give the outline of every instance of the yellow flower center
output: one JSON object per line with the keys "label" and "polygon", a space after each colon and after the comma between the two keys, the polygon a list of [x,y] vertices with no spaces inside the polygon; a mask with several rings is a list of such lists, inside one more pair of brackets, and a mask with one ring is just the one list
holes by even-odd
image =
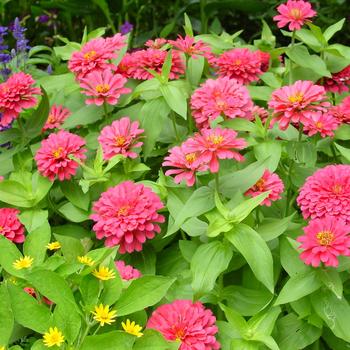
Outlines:
{"label": "yellow flower center", "polygon": [[319,121],[315,123],[315,126],[320,129],[323,128],[323,123],[320,121]]}
{"label": "yellow flower center", "polygon": [[57,159],[61,157],[62,155],[63,149],[64,148],[60,147],[57,149],[52,151],[52,154],[55,159]]}
{"label": "yellow flower center", "polygon": [[291,9],[290,13],[291,17],[297,20],[302,18],[302,11],[298,8],[295,8]]}
{"label": "yellow flower center", "polygon": [[117,216],[124,216],[128,215],[129,211],[131,207],[130,205],[126,205],[121,207],[120,207],[117,212]]}
{"label": "yellow flower center", "polygon": [[304,95],[300,93],[297,93],[297,94],[289,96],[288,99],[291,103],[295,103],[297,102],[299,103],[303,101]]}
{"label": "yellow flower center", "polygon": [[2,232],[4,228],[1,226],[0,227],[0,232]]}
{"label": "yellow flower center", "polygon": [[120,146],[119,147],[124,145],[126,140],[127,139],[123,136],[118,136],[115,138],[115,142],[116,146]]}
{"label": "yellow flower center", "polygon": [[333,193],[336,194],[340,194],[342,191],[342,186],[343,185],[337,184],[333,186],[332,189]]}
{"label": "yellow flower center", "polygon": [[188,163],[191,164],[195,161],[197,157],[196,154],[197,153],[192,152],[194,153],[190,153],[186,154],[185,158]]}
{"label": "yellow flower center", "polygon": [[211,136],[207,138],[207,141],[211,142],[215,145],[219,145],[220,144],[224,141],[224,137],[220,135],[211,135]]}
{"label": "yellow flower center", "polygon": [[102,93],[106,93],[109,92],[110,88],[111,87],[107,84],[98,84],[95,88],[96,92],[102,94]]}
{"label": "yellow flower center", "polygon": [[255,185],[259,191],[264,191],[265,180],[262,178],[258,180]]}
{"label": "yellow flower center", "polygon": [[52,123],[55,122],[55,118],[51,113],[48,117],[47,121],[48,123]]}
{"label": "yellow flower center", "polygon": [[175,331],[176,342],[177,341],[179,341],[183,340],[185,333],[184,329],[179,329]]}
{"label": "yellow flower center", "polygon": [[84,56],[83,56],[85,60],[89,60],[93,59],[96,55],[96,51],[92,50],[93,51],[90,51],[84,54]]}
{"label": "yellow flower center", "polygon": [[322,231],[318,233],[317,233],[316,237],[320,245],[324,246],[328,246],[333,242],[334,238],[335,238],[333,233],[330,231]]}
{"label": "yellow flower center", "polygon": [[242,61],[240,59],[236,59],[234,63],[236,64],[234,65],[241,65]]}

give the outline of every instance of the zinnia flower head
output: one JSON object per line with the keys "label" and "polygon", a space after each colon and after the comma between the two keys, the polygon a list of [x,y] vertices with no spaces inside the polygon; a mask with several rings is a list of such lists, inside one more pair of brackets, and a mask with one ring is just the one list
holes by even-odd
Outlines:
{"label": "zinnia flower head", "polygon": [[262,64],[260,54],[256,51],[251,51],[247,48],[235,48],[221,54],[218,58],[212,60],[214,67],[216,67],[219,76],[225,76],[234,79],[238,80],[241,84],[248,84],[254,81],[259,80],[259,76],[264,72],[260,69]]}
{"label": "zinnia flower head", "polygon": [[76,172],[79,165],[76,161],[70,158],[71,155],[80,160],[84,160],[86,158],[85,154],[86,150],[84,147],[85,143],[84,139],[77,135],[68,132],[64,130],[61,130],[57,133],[53,133],[48,136],[48,138],[42,141],[40,149],[36,153],[35,158],[39,172],[44,176],[49,178],[53,182],[56,176],[57,176],[60,181],[69,180]]}
{"label": "zinnia flower head", "polygon": [[132,322],[128,319],[127,318],[126,322],[122,322],[121,324],[124,331],[137,337],[140,337],[144,334],[141,332],[142,328],[141,326],[135,323],[135,321],[132,321]]}
{"label": "zinnia flower head", "polygon": [[350,81],[350,65],[349,65],[339,72],[335,73],[333,73],[331,78],[323,78],[323,84],[326,90],[335,93],[341,94],[341,93],[349,91]]}
{"label": "zinnia flower head", "polygon": [[339,123],[337,119],[330,113],[315,112],[309,114],[308,118],[304,122],[304,131],[307,132],[308,136],[312,136],[318,133],[323,137],[329,136],[332,137],[334,136],[334,131],[339,127]]}
{"label": "zinnia flower head", "polygon": [[125,181],[109,189],[101,195],[100,199],[94,203],[93,208],[94,213],[91,217],[96,223],[93,227],[98,239],[106,238],[105,243],[106,246],[112,246],[119,245],[119,251],[122,255],[127,252],[142,251],[142,245],[147,241],[145,240],[154,238],[155,234],[160,232],[160,228],[157,223],[164,222],[164,217],[156,212],[164,207],[158,196],[147,187],[142,184],[136,184],[131,181]]}
{"label": "zinnia flower head", "polygon": [[158,49],[162,48],[166,43],[167,45],[168,40],[164,38],[157,38],[153,40],[151,39],[147,40],[145,44],[146,47],[154,49]]}
{"label": "zinnia flower head", "polygon": [[270,64],[271,56],[268,52],[260,51],[262,50],[257,50],[256,52],[260,59],[260,67],[262,72],[264,72],[268,71]]}
{"label": "zinnia flower head", "polygon": [[103,151],[103,156],[106,160],[110,159],[114,156],[119,154],[134,159],[139,155],[135,151],[135,149],[141,147],[143,143],[139,141],[139,137],[144,131],[143,129],[139,129],[139,121],[131,122],[130,117],[124,117],[119,120],[113,121],[112,125],[105,126],[102,130],[98,139]]}
{"label": "zinnia flower head", "polygon": [[6,82],[0,84],[0,108],[1,114],[0,123],[0,127],[6,127],[12,123],[24,109],[31,108],[37,104],[37,99],[35,95],[41,95],[41,90],[33,86],[35,82],[31,75],[20,72],[10,76]]}
{"label": "zinnia flower head", "polygon": [[103,281],[105,281],[116,278],[115,277],[115,272],[110,269],[107,267],[103,266],[99,266],[99,268],[94,270],[92,273],[95,277]]}
{"label": "zinnia flower head", "polygon": [[2,235],[15,243],[23,243],[25,239],[24,231],[24,227],[18,218],[19,210],[12,208],[0,208],[0,235]]}
{"label": "zinnia flower head", "polygon": [[195,42],[195,38],[187,35],[184,38],[180,35],[177,36],[179,37],[175,40],[169,40],[168,42],[176,48],[189,56],[192,56],[195,60],[199,56],[207,57],[211,57],[211,48],[206,44],[200,40],[196,41]]}
{"label": "zinnia flower head", "polygon": [[350,224],[350,165],[330,165],[316,171],[315,173],[306,179],[306,181],[300,190],[300,193],[297,199],[297,202],[305,219],[309,218],[313,219],[318,218],[323,218],[327,216],[332,216],[341,219],[347,223],[345,224]]}
{"label": "zinnia flower head", "polygon": [[198,153],[200,154],[195,162],[208,164],[211,172],[215,173],[219,171],[219,159],[234,159],[240,162],[244,160],[244,157],[235,150],[240,150],[247,147],[247,142],[241,138],[237,138],[237,132],[231,129],[214,128],[216,129],[202,129],[200,133],[196,133],[193,138],[189,139],[186,143],[188,151]]}
{"label": "zinnia flower head", "polygon": [[55,105],[55,104],[51,107],[48,118],[43,128],[44,131],[50,129],[60,128],[63,123],[71,114],[70,110],[60,105]]}
{"label": "zinnia flower head", "polygon": [[304,250],[299,257],[307,264],[315,267],[319,266],[321,262],[327,266],[338,267],[338,261],[337,257],[340,255],[345,256],[350,256],[350,226],[346,224],[343,220],[330,216],[323,217],[325,218],[311,220],[308,225],[304,229],[305,234],[297,238],[297,241],[302,243],[299,248]]}
{"label": "zinnia flower head", "polygon": [[330,109],[330,114],[331,114],[338,120],[339,124],[346,123],[346,124],[350,124],[350,96],[348,96],[337,106],[335,106]]}
{"label": "zinnia flower head", "polygon": [[310,3],[308,1],[298,0],[288,0],[287,3],[279,5],[277,8],[279,15],[274,16],[273,18],[277,23],[278,28],[282,28],[288,25],[290,31],[299,30],[306,22],[310,22],[310,19],[314,17],[316,13],[312,8]]}
{"label": "zinnia flower head", "polygon": [[220,345],[216,340],[215,336],[219,329],[215,326],[216,319],[211,310],[205,308],[201,302],[193,302],[189,300],[177,300],[169,304],[162,305],[153,312],[147,323],[147,328],[158,330],[163,335],[165,339],[172,341],[180,341],[181,343],[179,350],[193,350],[197,349],[214,350],[220,349]]}
{"label": "zinnia flower head", "polygon": [[330,103],[326,101],[327,97],[324,87],[315,84],[311,81],[303,81],[299,80],[292,85],[282,87],[274,91],[268,104],[269,108],[273,110],[273,116],[272,123],[278,122],[280,130],[284,130],[288,127],[290,123],[305,123],[311,114],[318,111],[322,112],[326,112],[328,107],[330,106]]}
{"label": "zinnia flower head", "polygon": [[116,55],[118,55],[119,51],[127,45],[127,37],[121,33],[117,33],[111,37],[109,37],[105,38],[105,43],[107,48]]}
{"label": "zinnia flower head", "polygon": [[248,92],[247,88],[237,81],[237,80],[226,77],[222,77],[215,80],[209,79],[198,88],[193,94],[190,102],[193,114],[198,129],[210,127],[210,122],[220,116],[224,116],[230,119],[240,117],[250,119],[251,115],[251,111],[253,107],[253,103]]}
{"label": "zinnia flower head", "polygon": [[264,108],[257,105],[254,105],[251,111],[252,113],[252,118],[251,116],[250,120],[255,120],[256,116],[258,116],[264,124],[269,116],[269,115],[268,111]]}
{"label": "zinnia flower head", "polygon": [[200,154],[198,151],[194,152],[187,150],[186,142],[179,146],[175,146],[169,150],[169,155],[165,157],[162,166],[173,168],[168,170],[165,173],[166,176],[175,175],[174,179],[175,183],[181,183],[182,179],[186,181],[187,186],[193,186],[196,180],[196,172],[201,171],[205,171],[208,169],[208,165],[202,162],[198,162],[198,158]]}
{"label": "zinnia flower head", "polygon": [[126,281],[132,280],[138,278],[142,276],[140,271],[132,266],[130,265],[126,265],[124,261],[122,260],[117,260],[119,261],[115,261],[115,264],[117,269],[119,273],[121,278]]}
{"label": "zinnia flower head", "polygon": [[61,331],[59,331],[57,327],[53,327],[55,328],[50,327],[48,331],[43,336],[43,342],[45,346],[49,347],[56,346],[60,347],[64,342],[65,340],[63,335]]}
{"label": "zinnia flower head", "polygon": [[80,86],[84,89],[82,93],[88,96],[91,96],[91,98],[86,99],[85,103],[89,105],[90,104],[95,104],[100,107],[104,103],[115,105],[118,101],[121,95],[131,92],[131,89],[123,87],[127,81],[125,77],[120,74],[115,74],[109,69],[99,71],[94,71],[90,73],[80,80]]}
{"label": "zinnia flower head", "polygon": [[29,256],[25,256],[18,259],[13,263],[13,267],[17,270],[26,269],[32,267],[33,261],[35,260],[31,257]]}
{"label": "zinnia flower head", "polygon": [[245,195],[252,197],[257,196],[268,191],[271,191],[267,198],[266,197],[260,205],[271,206],[272,202],[281,199],[281,194],[284,190],[284,185],[282,181],[278,175],[269,171],[270,170],[265,170],[261,178],[251,188],[246,191]]}
{"label": "zinnia flower head", "polygon": [[[141,80],[147,80],[155,78],[148,70],[152,70],[159,74],[161,73],[168,51],[163,50],[148,48],[149,49],[136,51],[126,54],[122,59],[118,67],[118,72],[126,77]],[[173,50],[171,54],[172,56],[172,62],[169,77],[170,80],[176,79],[185,72],[185,68],[184,63],[178,51]]]}
{"label": "zinnia flower head", "polygon": [[95,306],[95,310],[93,312],[92,310],[93,318],[94,320],[100,323],[100,326],[105,326],[103,325],[107,324],[109,325],[116,321],[114,320],[117,316],[117,312],[114,310],[110,310],[110,306],[101,304],[99,306]]}

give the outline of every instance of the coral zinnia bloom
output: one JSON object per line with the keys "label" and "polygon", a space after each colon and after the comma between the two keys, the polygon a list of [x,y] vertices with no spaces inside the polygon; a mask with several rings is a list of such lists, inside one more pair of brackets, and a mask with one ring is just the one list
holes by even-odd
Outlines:
{"label": "coral zinnia bloom", "polygon": [[147,328],[158,330],[163,335],[165,339],[172,341],[180,341],[181,343],[179,350],[193,350],[197,349],[214,350],[220,349],[220,345],[216,340],[215,336],[219,329],[215,326],[216,319],[211,310],[205,308],[201,302],[193,302],[189,300],[177,300],[169,304],[162,305],[153,312],[147,323]]}
{"label": "coral zinnia bloom", "polygon": [[256,52],[260,59],[260,67],[262,71],[263,72],[264,72],[268,71],[270,64],[271,56],[268,52],[260,51],[262,50],[257,50]]}
{"label": "coral zinnia bloom", "polygon": [[144,131],[143,129],[139,129],[139,121],[131,122],[130,117],[124,117],[119,120],[114,121],[112,124],[107,126],[103,128],[100,135],[98,139],[103,151],[103,156],[105,160],[111,159],[114,156],[119,154],[134,159],[139,155],[135,152],[135,148],[141,147],[143,143],[139,141],[139,137]]}
{"label": "coral zinnia bloom", "polygon": [[181,183],[182,179],[186,181],[187,186],[193,186],[196,180],[196,172],[201,171],[205,171],[208,169],[208,165],[200,162],[198,162],[199,152],[194,152],[187,150],[186,142],[179,146],[175,146],[169,150],[169,155],[165,157],[162,166],[174,168],[166,171],[165,174],[166,176],[175,175],[174,179],[175,183]]}
{"label": "coral zinnia bloom", "polygon": [[105,281],[116,278],[115,277],[115,272],[110,269],[107,267],[103,266],[99,266],[99,268],[94,270],[92,273],[95,277],[103,281]]}
{"label": "coral zinnia bloom", "polygon": [[4,236],[15,243],[23,243],[25,239],[24,231],[24,227],[18,218],[19,210],[12,208],[0,208],[0,235]]}
{"label": "coral zinnia bloom", "polygon": [[311,113],[317,111],[326,112],[331,103],[325,101],[327,98],[325,89],[322,86],[316,85],[311,81],[303,81],[299,80],[292,85],[282,87],[274,91],[268,104],[269,108],[273,110],[273,116],[272,123],[278,122],[280,130],[285,130],[291,122],[296,124],[301,123],[305,123]]}
{"label": "coral zinnia bloom", "polygon": [[335,73],[333,73],[331,78],[323,78],[323,84],[326,90],[332,92],[341,94],[341,93],[349,91],[350,81],[350,65],[349,65],[339,72]]}
{"label": "coral zinnia bloom", "polygon": [[307,132],[308,136],[312,136],[318,133],[323,137],[330,136],[330,137],[334,136],[334,131],[339,127],[339,123],[337,119],[330,113],[315,112],[309,114],[308,118],[304,122],[304,131]]}
{"label": "coral zinnia bloom", "polygon": [[163,47],[168,41],[167,39],[163,38],[157,38],[153,40],[151,39],[147,40],[145,44],[146,47],[154,49],[159,49]]}
{"label": "coral zinnia bloom", "polygon": [[278,28],[282,28],[289,25],[289,31],[299,30],[305,23],[311,21],[309,20],[317,14],[312,8],[310,3],[306,1],[300,0],[294,1],[296,0],[288,0],[287,3],[279,5],[277,8],[279,15],[274,16],[273,18],[277,23]]}
{"label": "coral zinnia bloom", "polygon": [[128,318],[125,323],[123,322],[121,323],[122,327],[125,332],[137,336],[135,337],[140,337],[144,334],[141,332],[142,328],[141,326],[135,323],[135,321],[133,321],[131,322]]}
{"label": "coral zinnia bloom", "polygon": [[113,319],[117,317],[117,312],[114,310],[110,310],[110,306],[101,304],[99,306],[95,306],[95,311],[92,311],[93,317],[93,319],[100,323],[100,326],[105,326],[103,325],[107,324],[109,325],[116,321]]}
{"label": "coral zinnia bloom", "polygon": [[319,266],[321,262],[327,266],[338,267],[338,261],[337,256],[341,255],[346,256],[350,256],[350,226],[346,224],[343,220],[332,217],[323,217],[325,218],[311,220],[308,225],[304,229],[305,235],[298,236],[297,241],[302,243],[299,248],[303,250],[300,257],[305,263],[314,267]]}
{"label": "coral zinnia bloom", "polygon": [[84,77],[80,81],[80,88],[86,89],[81,92],[87,96],[91,96],[91,98],[86,99],[85,103],[89,105],[90,104],[95,104],[100,107],[104,103],[115,105],[118,101],[121,95],[131,92],[131,89],[123,87],[128,82],[126,78],[119,74],[113,74],[110,68],[102,71],[94,71]]}
{"label": "coral zinnia bloom", "polygon": [[82,147],[85,145],[84,139],[77,135],[68,132],[64,130],[62,130],[57,133],[50,134],[47,139],[43,140],[41,144],[41,148],[36,153],[35,158],[39,172],[44,176],[49,178],[53,182],[57,174],[59,181],[68,180],[72,177],[71,176],[76,174],[77,169],[79,165],[76,161],[70,158],[71,155],[80,160],[86,159],[85,153],[86,149]]}
{"label": "coral zinnia bloom", "polygon": [[41,89],[32,86],[35,82],[31,75],[20,72],[19,73],[15,73],[5,82],[0,84],[0,127],[5,127],[11,124],[14,119],[16,119],[23,109],[32,108],[37,104],[37,99],[35,95],[41,95]]}
{"label": "coral zinnia bloom", "polygon": [[131,181],[126,181],[109,189],[101,195],[100,199],[94,203],[93,210],[95,213],[90,218],[97,222],[93,227],[98,239],[106,238],[105,245],[110,246],[120,245],[119,250],[121,254],[142,250],[142,246],[146,240],[154,238],[155,234],[160,232],[160,228],[157,224],[165,221],[164,217],[156,212],[164,207],[158,196],[147,187],[142,184],[136,184]]}
{"label": "coral zinnia bloom", "polygon": [[56,346],[60,347],[64,342],[65,340],[63,335],[61,331],[59,331],[57,327],[51,328],[53,327],[50,327],[48,332],[46,332],[43,336],[43,342],[45,346],[49,347]]}
{"label": "coral zinnia bloom", "polygon": [[217,69],[219,76],[225,76],[234,79],[238,80],[241,84],[248,84],[254,81],[259,80],[259,76],[264,72],[261,69],[262,61],[261,63],[260,53],[251,51],[247,48],[235,48],[221,54],[218,58],[212,60],[212,63]]}
{"label": "coral zinnia bloom", "polygon": [[85,255],[83,256],[78,256],[77,259],[80,263],[91,267],[92,266],[95,264],[95,261],[91,258]]}
{"label": "coral zinnia bloom", "polygon": [[221,115],[231,119],[238,117],[250,119],[251,115],[251,111],[253,107],[253,103],[249,95],[248,89],[236,80],[227,77],[223,77],[215,80],[209,79],[198,88],[193,94],[191,98],[191,106],[196,124],[198,128],[208,128],[211,122]]}
{"label": "coral zinnia bloom", "polygon": [[60,127],[63,123],[71,114],[70,110],[60,105],[53,105],[50,110],[48,118],[43,128],[44,131],[50,129],[60,128]]}
{"label": "coral zinnia bloom", "polygon": [[[164,50],[154,49],[148,48],[150,49],[136,51],[125,55],[122,59],[118,67],[118,72],[127,77],[140,80],[145,80],[152,79],[155,77],[148,70],[152,70],[159,74],[160,74],[168,52]],[[184,63],[178,51],[173,50],[171,54],[172,56],[172,62],[170,71],[169,75],[169,79],[176,79],[185,72],[185,68]]]}
{"label": "coral zinnia bloom", "polygon": [[26,269],[31,267],[33,263],[34,260],[35,259],[29,256],[25,256],[18,259],[13,263],[13,267],[17,270]]}
{"label": "coral zinnia bloom", "polygon": [[184,38],[180,35],[177,36],[179,37],[175,40],[176,41],[172,40],[167,41],[176,48],[186,54],[193,57],[195,59],[199,57],[197,56],[211,57],[211,48],[206,44],[200,40],[195,42],[195,38],[187,35]]}
{"label": "coral zinnia bloom", "polygon": [[117,269],[119,273],[121,278],[126,281],[138,278],[142,276],[140,271],[132,266],[130,265],[126,265],[124,261],[122,260],[117,260],[119,261],[115,261],[115,264]]}
{"label": "coral zinnia bloom", "polygon": [[268,196],[260,205],[271,206],[272,202],[281,199],[281,194],[284,190],[284,185],[282,181],[278,175],[269,171],[270,170],[265,170],[265,171],[261,178],[251,188],[246,191],[245,195],[253,197],[257,196],[270,190],[270,194]]}
{"label": "coral zinnia bloom", "polygon": [[342,103],[337,106],[332,107],[330,110],[330,114],[331,114],[337,119],[340,124],[343,123],[350,124],[350,96],[347,96],[342,102]]}
{"label": "coral zinnia bloom", "polygon": [[330,165],[318,170],[311,176],[307,178],[305,183],[301,189],[298,197],[297,202],[301,209],[304,218],[323,218],[327,216],[333,216],[343,220],[348,224],[350,224],[350,165]]}
{"label": "coral zinnia bloom", "polygon": [[244,157],[235,150],[240,150],[247,147],[247,142],[241,138],[236,138],[238,133],[231,129],[226,129],[216,128],[214,129],[202,129],[200,133],[196,133],[193,138],[189,139],[186,143],[188,151],[193,152],[198,152],[199,156],[196,162],[201,163],[205,163],[209,165],[210,171],[214,173],[219,171],[219,159],[234,159],[240,162],[244,160]]}

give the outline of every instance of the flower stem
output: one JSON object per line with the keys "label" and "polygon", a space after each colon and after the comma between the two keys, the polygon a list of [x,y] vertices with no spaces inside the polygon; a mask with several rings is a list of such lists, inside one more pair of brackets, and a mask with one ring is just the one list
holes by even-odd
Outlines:
{"label": "flower stem", "polygon": [[109,115],[106,102],[104,102],[103,105],[104,110],[104,114],[106,118],[107,119]]}
{"label": "flower stem", "polygon": [[177,128],[175,116],[174,112],[171,112],[171,117],[172,121],[175,134],[176,139],[179,143],[180,141],[180,139]]}
{"label": "flower stem", "polygon": [[299,127],[298,142],[301,142],[302,141],[303,131],[303,127],[301,124]]}
{"label": "flower stem", "polygon": [[220,195],[219,186],[220,188],[219,181],[219,174],[218,172],[214,174],[215,184],[215,189],[218,194],[219,195]]}
{"label": "flower stem", "polygon": [[[293,82],[292,64],[292,62],[290,58],[289,59],[289,84],[291,85]],[[291,48],[292,50],[295,44],[295,31],[292,32],[291,44]]]}

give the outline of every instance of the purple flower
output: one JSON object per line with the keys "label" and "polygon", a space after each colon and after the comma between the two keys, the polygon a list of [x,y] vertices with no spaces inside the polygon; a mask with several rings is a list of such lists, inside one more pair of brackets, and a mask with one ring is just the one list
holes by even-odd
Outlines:
{"label": "purple flower", "polygon": [[4,38],[8,33],[8,28],[3,26],[0,26],[0,51],[2,51],[8,49],[8,45],[5,45],[4,42]]}
{"label": "purple flower", "polygon": [[6,53],[0,53],[0,63],[6,64],[7,63],[11,61],[11,55],[10,55]]}
{"label": "purple flower", "polygon": [[18,18],[17,16],[16,18],[13,25],[12,32],[13,36],[16,40],[16,49],[17,53],[21,52],[25,52],[31,48],[28,44],[29,41],[25,38],[25,34],[24,33],[26,30],[26,28],[22,27]]}
{"label": "purple flower", "polygon": [[133,24],[132,24],[127,21],[125,21],[120,27],[120,33],[124,35],[125,35],[133,30]]}
{"label": "purple flower", "polygon": [[50,16],[49,16],[45,14],[41,15],[37,17],[37,21],[40,23],[46,23],[50,20]]}

